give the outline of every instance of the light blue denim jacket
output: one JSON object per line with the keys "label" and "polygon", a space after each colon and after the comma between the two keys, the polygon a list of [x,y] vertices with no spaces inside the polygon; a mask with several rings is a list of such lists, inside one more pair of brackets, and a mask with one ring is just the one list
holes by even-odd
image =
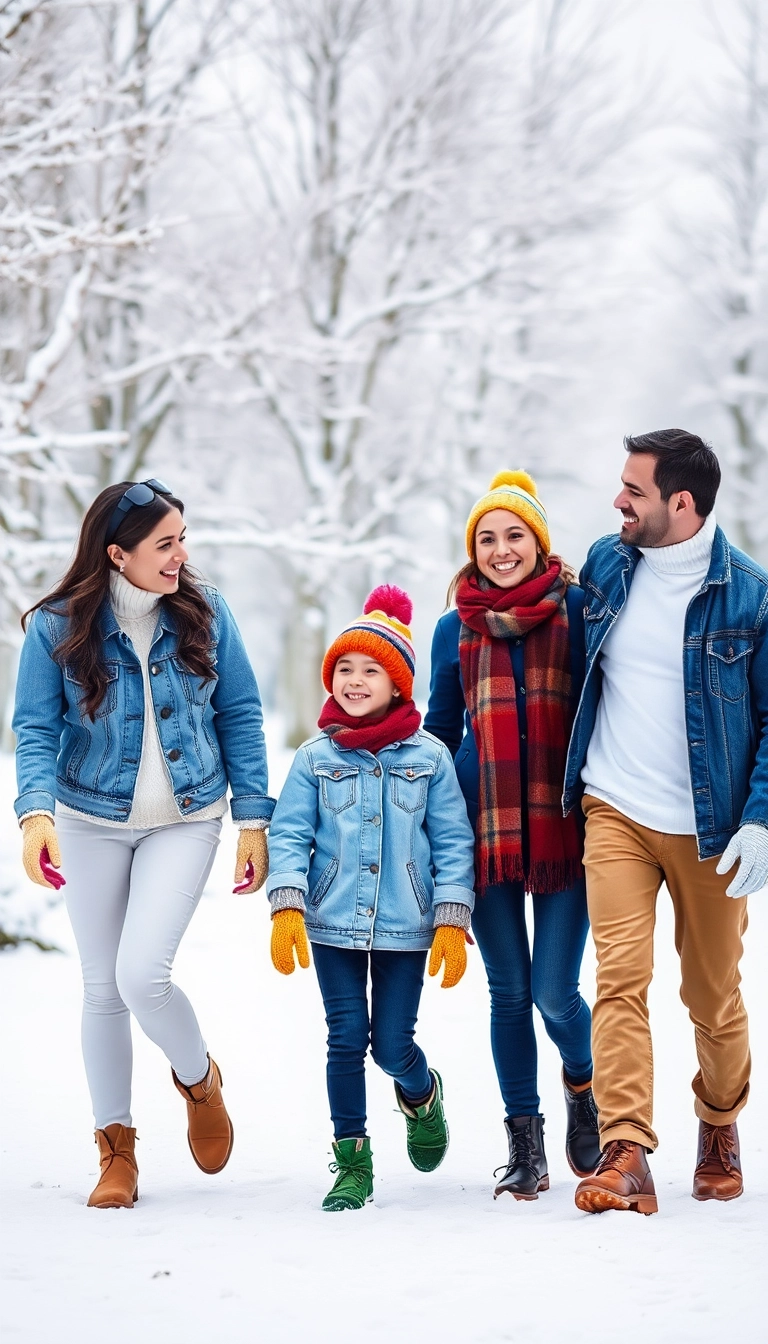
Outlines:
{"label": "light blue denim jacket", "polygon": [[[14,807],[19,818],[38,809],[53,812],[55,799],[94,817],[123,822],[130,814],[141,754],[144,723],[144,695],[140,663],[128,636],[122,632],[110,604],[106,602],[99,617],[109,681],[106,694],[93,722],[79,712],[82,691],[69,668],[60,666],[52,655],[65,636],[67,619],[60,611],[39,608],[31,618],[21,654],[13,727],[17,737],[16,763],[19,794]],[[181,816],[191,816],[224,795],[230,783],[233,820],[270,819],[275,803],[267,794],[267,766],[260,698],[256,680],[233,615],[217,590],[207,586],[203,589],[213,612],[211,631],[217,678],[206,685],[186,670],[177,656],[177,633],[172,617],[161,602],[150,654],[150,683],[159,738]]]}
{"label": "light blue denim jacket", "polygon": [[434,906],[440,902],[460,903],[472,910],[474,902],[474,839],[450,754],[436,738],[422,729],[377,753],[341,748],[323,732],[299,747],[270,826],[270,870],[266,892],[286,887],[300,890],[306,899],[306,927],[313,942],[356,949],[423,950],[432,945]]}
{"label": "light blue denim jacket", "polygon": [[[720,855],[737,829],[748,822],[768,827],[768,573],[750,557],[730,545],[720,527],[716,528],[708,574],[687,608],[682,649],[688,752],[700,860]],[[601,648],[626,602],[641,552],[614,536],[603,537],[591,547],[580,578],[585,594],[586,677],[570,741],[563,798],[565,813],[581,801],[581,775],[596,720],[602,681]]]}

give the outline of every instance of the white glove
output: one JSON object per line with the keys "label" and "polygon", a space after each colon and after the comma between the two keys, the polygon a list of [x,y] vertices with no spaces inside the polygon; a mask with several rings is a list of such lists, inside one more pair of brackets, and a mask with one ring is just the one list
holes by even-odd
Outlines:
{"label": "white glove", "polygon": [[726,889],[726,894],[730,897],[743,897],[758,891],[768,884],[768,828],[755,824],[748,823],[743,825],[733,837],[721,857],[716,869],[717,873],[722,875],[728,872],[738,859],[740,863],[737,874]]}

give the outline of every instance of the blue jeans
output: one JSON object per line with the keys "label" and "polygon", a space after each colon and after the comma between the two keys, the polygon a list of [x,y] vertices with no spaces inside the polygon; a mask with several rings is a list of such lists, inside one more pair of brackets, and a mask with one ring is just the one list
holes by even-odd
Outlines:
{"label": "blue jeans", "polygon": [[[366,1135],[366,1105],[364,1063],[369,1044],[374,1062],[398,1082],[406,1098],[416,1101],[426,1097],[433,1087],[425,1056],[413,1039],[423,981],[427,952],[376,950],[369,952],[314,943],[312,949],[328,1027],[327,1083],[335,1140]],[[371,1006],[369,1011],[367,992],[369,964],[371,980]]]}
{"label": "blue jeans", "polygon": [[588,927],[584,879],[564,892],[533,896],[534,935],[531,953],[525,917],[525,893],[521,883],[507,883],[489,888],[476,902],[471,924],[485,965],[491,997],[491,1046],[507,1117],[538,1114],[537,1049],[532,1010],[534,1003],[541,1013],[548,1035],[558,1048],[568,1080],[576,1084],[592,1079],[591,1012],[579,992],[579,974]]}

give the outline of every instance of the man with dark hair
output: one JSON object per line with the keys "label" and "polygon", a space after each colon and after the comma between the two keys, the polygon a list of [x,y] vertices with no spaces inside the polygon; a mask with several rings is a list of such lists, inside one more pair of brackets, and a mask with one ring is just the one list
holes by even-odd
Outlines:
{"label": "man with dark hair", "polygon": [[747,1019],[739,988],[742,938],[747,923],[746,896],[768,883],[768,574],[748,556],[730,546],[712,512],[721,475],[716,455],[699,437],[679,429],[626,438],[628,456],[615,506],[623,514],[620,535],[603,538],[591,547],[580,581],[585,590],[587,674],[569,749],[563,803],[566,812],[584,795],[588,904],[598,961],[597,999],[593,1016],[594,1092],[600,1119],[601,1163],[577,1188],[576,1204],[587,1212],[621,1208],[653,1213],[658,1206],[646,1155],[658,1145],[652,1125],[652,1050],[646,995],[652,977],[655,906],[660,885],[666,881],[675,912],[675,939],[681,962],[681,995],[694,1023],[699,1069],[692,1083],[700,1131],[692,1194],[697,1200],[736,1198],[743,1189],[736,1119],[748,1097],[750,1064]]}

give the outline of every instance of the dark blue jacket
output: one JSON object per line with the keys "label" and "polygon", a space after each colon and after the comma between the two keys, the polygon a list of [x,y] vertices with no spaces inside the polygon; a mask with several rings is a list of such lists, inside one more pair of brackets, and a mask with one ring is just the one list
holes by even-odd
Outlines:
{"label": "dark blue jacket", "polygon": [[[457,611],[453,609],[439,618],[433,639],[429,704],[424,727],[443,742],[452,754],[471,823],[476,826],[479,783],[479,764],[475,739],[465,702],[459,659],[459,637],[461,622]],[[581,693],[585,672],[584,593],[580,587],[573,585],[567,589],[566,602],[570,637],[572,702],[574,715]],[[527,777],[527,729],[525,663],[525,638],[508,640],[516,691],[516,700],[520,740],[521,775],[524,781]]]}
{"label": "dark blue jacket", "polygon": [[[682,649],[689,762],[700,859],[720,855],[737,829],[747,822],[768,827],[768,573],[747,555],[730,546],[721,528],[716,529],[709,569],[701,588],[690,602],[686,616]],[[602,538],[591,547],[580,578],[586,593],[585,621],[587,656],[586,677],[569,748],[563,803],[566,811],[576,805],[581,792],[581,774],[595,723],[601,688],[600,650],[627,599],[640,552],[612,535]]]}

